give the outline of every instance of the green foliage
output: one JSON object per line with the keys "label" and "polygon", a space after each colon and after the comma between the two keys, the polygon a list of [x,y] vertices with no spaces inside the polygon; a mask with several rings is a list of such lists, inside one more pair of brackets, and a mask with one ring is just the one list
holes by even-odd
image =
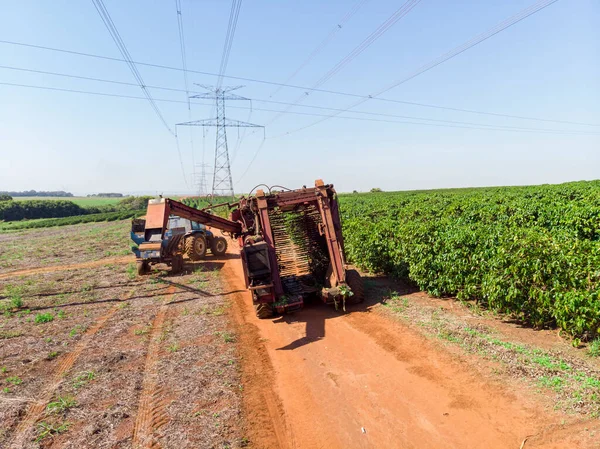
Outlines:
{"label": "green foliage", "polygon": [[145,196],[135,197],[131,197],[127,197],[119,201],[116,206],[116,210],[123,211],[130,211],[147,210],[148,200],[155,198],[152,196]]}
{"label": "green foliage", "polygon": [[372,188],[370,191],[370,193],[378,193],[383,192],[381,188]]}
{"label": "green foliage", "polygon": [[[208,208],[211,204],[234,203],[237,201],[237,198],[227,197],[189,197],[181,199],[180,201],[189,206],[197,209],[201,209]],[[229,209],[225,206],[216,208],[212,209],[207,209],[207,211],[224,218],[229,218]]]}
{"label": "green foliage", "polygon": [[55,424],[43,422],[37,423],[38,429],[38,434],[35,441],[39,442],[43,440],[48,437],[51,437],[63,433],[67,431],[70,425],[70,423]]}
{"label": "green foliage", "polygon": [[12,377],[7,377],[6,380],[7,382],[12,384],[13,385],[18,385],[22,384],[23,381],[17,376],[10,376]]}
{"label": "green foliage", "polygon": [[[118,201],[112,198],[93,198],[77,199],[73,201],[46,199],[29,199],[17,201],[0,201],[0,221],[11,222],[15,221],[72,217],[79,217],[75,219],[67,220],[60,222],[48,222],[39,224],[20,226],[20,223],[15,226],[2,226],[2,229],[21,229],[33,227],[44,227],[85,222],[106,221],[130,218],[134,215],[146,210],[147,204],[151,196],[144,196],[140,197],[127,197]],[[82,217],[91,215],[97,216],[86,219]]]}
{"label": "green foliage", "polygon": [[0,223],[0,231],[19,230],[34,228],[43,228],[57,226],[61,226],[95,222],[107,222],[133,218],[143,215],[146,209],[142,210],[114,212],[110,212],[69,217],[61,218],[56,218],[22,221],[7,223]]}
{"label": "green foliage", "polygon": [[37,324],[45,323],[50,322],[54,320],[54,315],[51,313],[40,313],[35,316],[34,322]]}
{"label": "green foliage", "polygon": [[76,400],[71,396],[60,396],[56,398],[56,400],[49,403],[46,408],[49,413],[58,413],[67,411],[69,409],[77,406]]}
{"label": "green foliage", "polygon": [[92,380],[94,380],[96,375],[94,371],[84,371],[75,376],[73,380],[73,388],[78,389],[82,387]]}
{"label": "green foliage", "polygon": [[10,201],[14,199],[9,195],[5,194],[0,194],[0,202],[5,201]]}
{"label": "green foliage", "polygon": [[64,217],[78,215],[83,215],[87,210],[70,201],[60,200],[30,200],[28,201],[6,201],[0,202],[0,220],[13,221],[27,219],[45,218]]}
{"label": "green foliage", "polygon": [[460,299],[478,300],[493,310],[510,314],[537,327],[558,326],[574,337],[594,338],[600,331],[600,204],[600,181],[541,186],[450,190],[340,195],[341,210],[346,253],[349,260],[367,270],[386,273],[413,281],[423,290],[435,296],[456,296]]}
{"label": "green foliage", "polygon": [[588,354],[593,357],[600,357],[600,338],[597,338],[589,344],[588,350]]}

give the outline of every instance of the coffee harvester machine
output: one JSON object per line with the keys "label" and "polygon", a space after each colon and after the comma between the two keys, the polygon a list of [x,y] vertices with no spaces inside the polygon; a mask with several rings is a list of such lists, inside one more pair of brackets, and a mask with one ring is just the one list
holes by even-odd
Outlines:
{"label": "coffee harvester machine", "polygon": [[235,203],[226,204],[230,210],[230,219],[223,218],[204,210],[200,210],[168,198],[151,199],[148,205],[143,239],[136,252],[137,262],[147,264],[164,262],[179,270],[183,265],[183,247],[172,241],[164,244],[169,217],[175,215],[222,231],[238,241],[246,286],[251,293],[254,307],[259,318],[271,317],[274,312],[281,313],[302,309],[305,300],[312,296],[318,297],[326,303],[340,306],[362,302],[364,298],[363,282],[359,273],[346,265],[337,196],[333,186],[317,179],[314,187],[294,190],[269,188],[265,191],[258,189],[254,195],[242,197]]}

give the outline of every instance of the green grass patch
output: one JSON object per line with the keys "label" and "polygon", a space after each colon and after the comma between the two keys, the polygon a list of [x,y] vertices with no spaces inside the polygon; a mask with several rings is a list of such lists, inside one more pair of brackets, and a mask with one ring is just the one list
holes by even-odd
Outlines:
{"label": "green grass patch", "polygon": [[53,321],[55,316],[51,313],[47,312],[48,313],[40,313],[35,316],[34,322],[37,324],[47,323]]}

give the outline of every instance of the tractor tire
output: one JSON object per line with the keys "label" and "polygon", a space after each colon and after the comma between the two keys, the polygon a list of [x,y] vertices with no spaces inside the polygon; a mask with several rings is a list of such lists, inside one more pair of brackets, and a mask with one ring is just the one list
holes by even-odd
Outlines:
{"label": "tractor tire", "polygon": [[171,264],[171,270],[172,274],[178,274],[183,270],[184,264],[182,255],[178,254],[172,257]]}
{"label": "tractor tire", "polygon": [[260,303],[254,305],[256,316],[260,319],[264,319],[269,318],[273,316],[273,310],[270,304],[266,303]]}
{"label": "tractor tire", "polygon": [[362,278],[358,272],[354,269],[346,270],[346,282],[350,288],[353,293],[354,294],[346,299],[346,303],[351,304],[356,304],[361,303],[365,300],[364,287],[364,283]]}
{"label": "tractor tire", "polygon": [[196,261],[200,260],[204,258],[206,254],[207,248],[206,238],[201,235],[193,235],[195,236],[190,236],[185,239],[184,248],[184,252],[192,261]]}
{"label": "tractor tire", "polygon": [[222,256],[226,253],[228,244],[226,239],[222,237],[215,237],[212,242],[211,247],[212,254],[215,256]]}
{"label": "tractor tire", "polygon": [[136,262],[137,274],[141,276],[147,274],[149,270],[149,265],[147,261],[139,260],[137,261]]}

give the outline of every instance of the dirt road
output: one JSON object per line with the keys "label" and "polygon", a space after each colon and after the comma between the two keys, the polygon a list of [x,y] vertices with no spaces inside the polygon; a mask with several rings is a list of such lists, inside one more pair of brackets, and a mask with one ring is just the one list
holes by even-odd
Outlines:
{"label": "dirt road", "polygon": [[[484,378],[468,366],[405,327],[369,310],[368,305],[344,315],[322,305],[309,306],[299,313],[270,320],[256,320],[247,294],[237,294],[234,313],[241,335],[247,417],[253,443],[260,448],[467,448],[519,448],[527,437],[548,433],[547,442],[527,443],[527,447],[580,447],[566,433],[554,443],[552,429],[560,423],[558,418],[520,391],[510,391],[499,383]],[[231,289],[240,291],[243,287],[241,267],[237,260],[228,260],[222,270]]]}

